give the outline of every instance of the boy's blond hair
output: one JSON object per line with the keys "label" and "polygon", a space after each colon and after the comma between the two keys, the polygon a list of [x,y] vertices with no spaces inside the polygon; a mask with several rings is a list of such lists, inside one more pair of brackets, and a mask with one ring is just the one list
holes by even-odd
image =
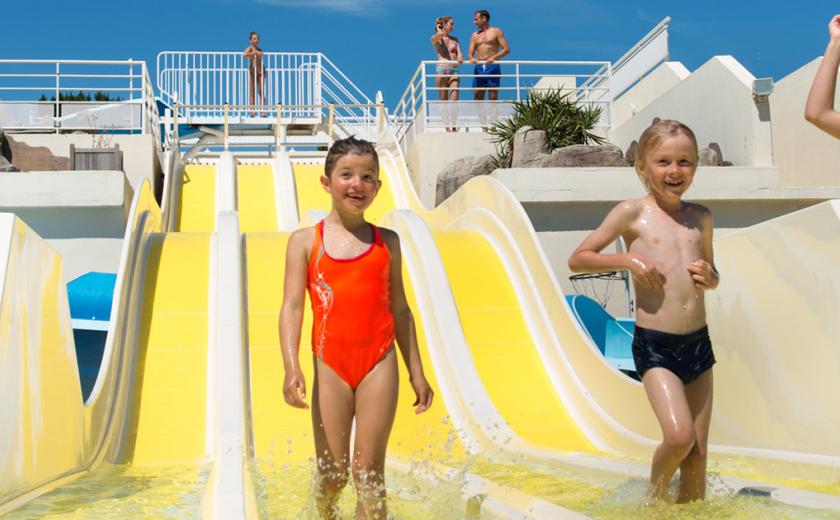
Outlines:
{"label": "boy's blond hair", "polygon": [[691,141],[693,145],[693,153],[696,162],[699,155],[697,140],[693,131],[686,125],[676,120],[667,119],[663,120],[654,121],[642,134],[639,140],[638,150],[634,166],[640,179],[647,191],[650,191],[650,180],[640,172],[643,166],[645,159],[650,150],[659,145],[665,137],[671,137],[680,134],[687,136]]}

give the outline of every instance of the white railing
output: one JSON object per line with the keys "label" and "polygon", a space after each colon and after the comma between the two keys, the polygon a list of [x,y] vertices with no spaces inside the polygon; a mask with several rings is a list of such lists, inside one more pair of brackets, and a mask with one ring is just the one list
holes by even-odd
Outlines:
{"label": "white railing", "polygon": [[[611,63],[601,61],[499,61],[500,71],[496,75],[476,74],[483,65],[449,63],[458,68],[459,85],[457,89],[451,89],[441,80],[453,77],[438,72],[439,61],[421,61],[390,117],[398,137],[405,145],[412,136],[425,131],[442,131],[446,128],[465,128],[486,127],[499,119],[511,114],[513,101],[526,99],[531,90],[563,89],[573,92],[576,99],[587,104],[600,107],[603,111],[598,126],[604,129],[610,128],[610,89]],[[498,80],[499,86],[490,88],[474,86],[474,78],[492,78]],[[476,93],[483,90],[484,100],[476,100]],[[457,92],[459,100],[453,101],[451,97],[453,91]],[[491,91],[497,99],[489,100]],[[596,86],[590,83],[597,79]]]}
{"label": "white railing", "polygon": [[[612,64],[612,71],[610,89],[610,95],[613,100],[617,99],[637,82],[661,63],[669,59],[669,49],[668,30],[671,18],[667,16],[620,58]],[[590,87],[599,86],[601,79],[593,78],[584,85]]]}
{"label": "white railing", "polygon": [[[320,107],[332,104],[343,107],[372,104],[371,100],[337,67],[322,53],[288,53],[264,52],[261,66],[254,66],[242,52],[211,52],[165,51],[157,56],[157,85],[164,103],[192,108],[180,112],[181,121],[193,123],[221,123],[224,116],[222,106],[228,105],[228,119],[236,122],[255,121],[271,122],[281,106],[283,116],[291,118],[292,122],[321,122],[326,114]],[[337,120],[358,118],[358,113],[348,108],[343,108],[334,114]]]}
{"label": "white railing", "polygon": [[[147,133],[154,134],[159,145],[158,110],[145,62],[128,60],[93,61],[85,60],[0,60],[0,128],[14,130],[63,132],[80,131]],[[80,92],[85,100],[78,99]]]}

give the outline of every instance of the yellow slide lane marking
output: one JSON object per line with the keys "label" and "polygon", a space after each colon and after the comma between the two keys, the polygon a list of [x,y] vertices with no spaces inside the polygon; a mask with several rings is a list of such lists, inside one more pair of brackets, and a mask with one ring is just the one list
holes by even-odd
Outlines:
{"label": "yellow slide lane marking", "polygon": [[240,164],[237,168],[237,180],[238,210],[240,222],[240,231],[245,232],[269,232],[278,230],[277,223],[275,200],[275,189],[272,168],[270,164]]}
{"label": "yellow slide lane marking", "polygon": [[539,446],[564,450],[595,451],[568,413],[549,380],[526,325],[515,293],[502,264],[489,242],[475,231],[437,232],[435,238],[440,250],[457,305],[464,332],[481,379],[495,406],[513,430],[525,440]]}
{"label": "yellow slide lane marking", "polygon": [[184,168],[180,198],[180,202],[178,206],[178,224],[177,229],[181,231],[188,231],[212,232],[215,228],[215,183],[216,165],[188,165]]}
{"label": "yellow slide lane marking", "polygon": [[202,457],[205,450],[206,375],[208,331],[208,291],[210,234],[176,234],[151,236],[143,301],[135,397],[137,401],[128,442],[129,459],[133,464],[196,459]]}

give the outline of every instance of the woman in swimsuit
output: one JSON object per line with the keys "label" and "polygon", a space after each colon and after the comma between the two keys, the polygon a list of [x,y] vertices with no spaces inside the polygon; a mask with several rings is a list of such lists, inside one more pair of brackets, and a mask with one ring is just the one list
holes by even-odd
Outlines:
{"label": "woman in swimsuit", "polygon": [[[398,372],[395,340],[410,375],[409,381],[416,395],[415,413],[425,412],[432,403],[433,393],[425,377],[418,349],[415,327],[403,288],[400,243],[396,232],[369,224],[364,215],[380,189],[377,152],[371,143],[351,137],[335,142],[328,152],[321,183],[332,198],[332,211],[318,224],[294,232],[289,239],[286,258],[284,296],[280,317],[280,340],[285,369],[284,398],[289,405],[305,409],[305,384],[298,357],[305,293],[308,288],[313,312],[312,345],[315,368],[312,407],[312,418],[318,470],[316,501],[321,517],[334,518],[337,497],[347,482],[351,466],[358,499],[357,518],[386,518],[384,466],[388,438],[395,417],[398,389]],[[351,462],[350,437],[355,418],[355,438]]]}
{"label": "woman in swimsuit", "polygon": [[[436,66],[436,86],[438,90],[440,100],[457,102],[459,95],[459,86],[458,65],[464,62],[458,39],[450,34],[454,29],[454,19],[450,16],[444,16],[437,19],[435,23],[436,34],[431,37],[431,41],[440,62]],[[448,106],[442,106],[441,111],[442,119],[447,131],[453,132],[457,130],[455,126],[457,119],[457,104],[453,104],[451,118]]]}

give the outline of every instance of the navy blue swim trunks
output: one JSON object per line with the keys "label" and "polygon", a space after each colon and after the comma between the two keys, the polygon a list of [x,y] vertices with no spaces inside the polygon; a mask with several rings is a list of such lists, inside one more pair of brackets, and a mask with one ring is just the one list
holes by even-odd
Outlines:
{"label": "navy blue swim trunks", "polygon": [[500,85],[500,80],[501,70],[499,64],[495,63],[488,65],[484,64],[476,65],[474,71],[473,88],[498,88]]}
{"label": "navy blue swim trunks", "polygon": [[680,378],[685,385],[692,382],[704,372],[712,367],[716,362],[713,352],[707,326],[688,334],[674,334],[643,328],[636,325],[632,346],[632,351],[637,373],[641,377],[649,368],[662,367],[672,372]]}

